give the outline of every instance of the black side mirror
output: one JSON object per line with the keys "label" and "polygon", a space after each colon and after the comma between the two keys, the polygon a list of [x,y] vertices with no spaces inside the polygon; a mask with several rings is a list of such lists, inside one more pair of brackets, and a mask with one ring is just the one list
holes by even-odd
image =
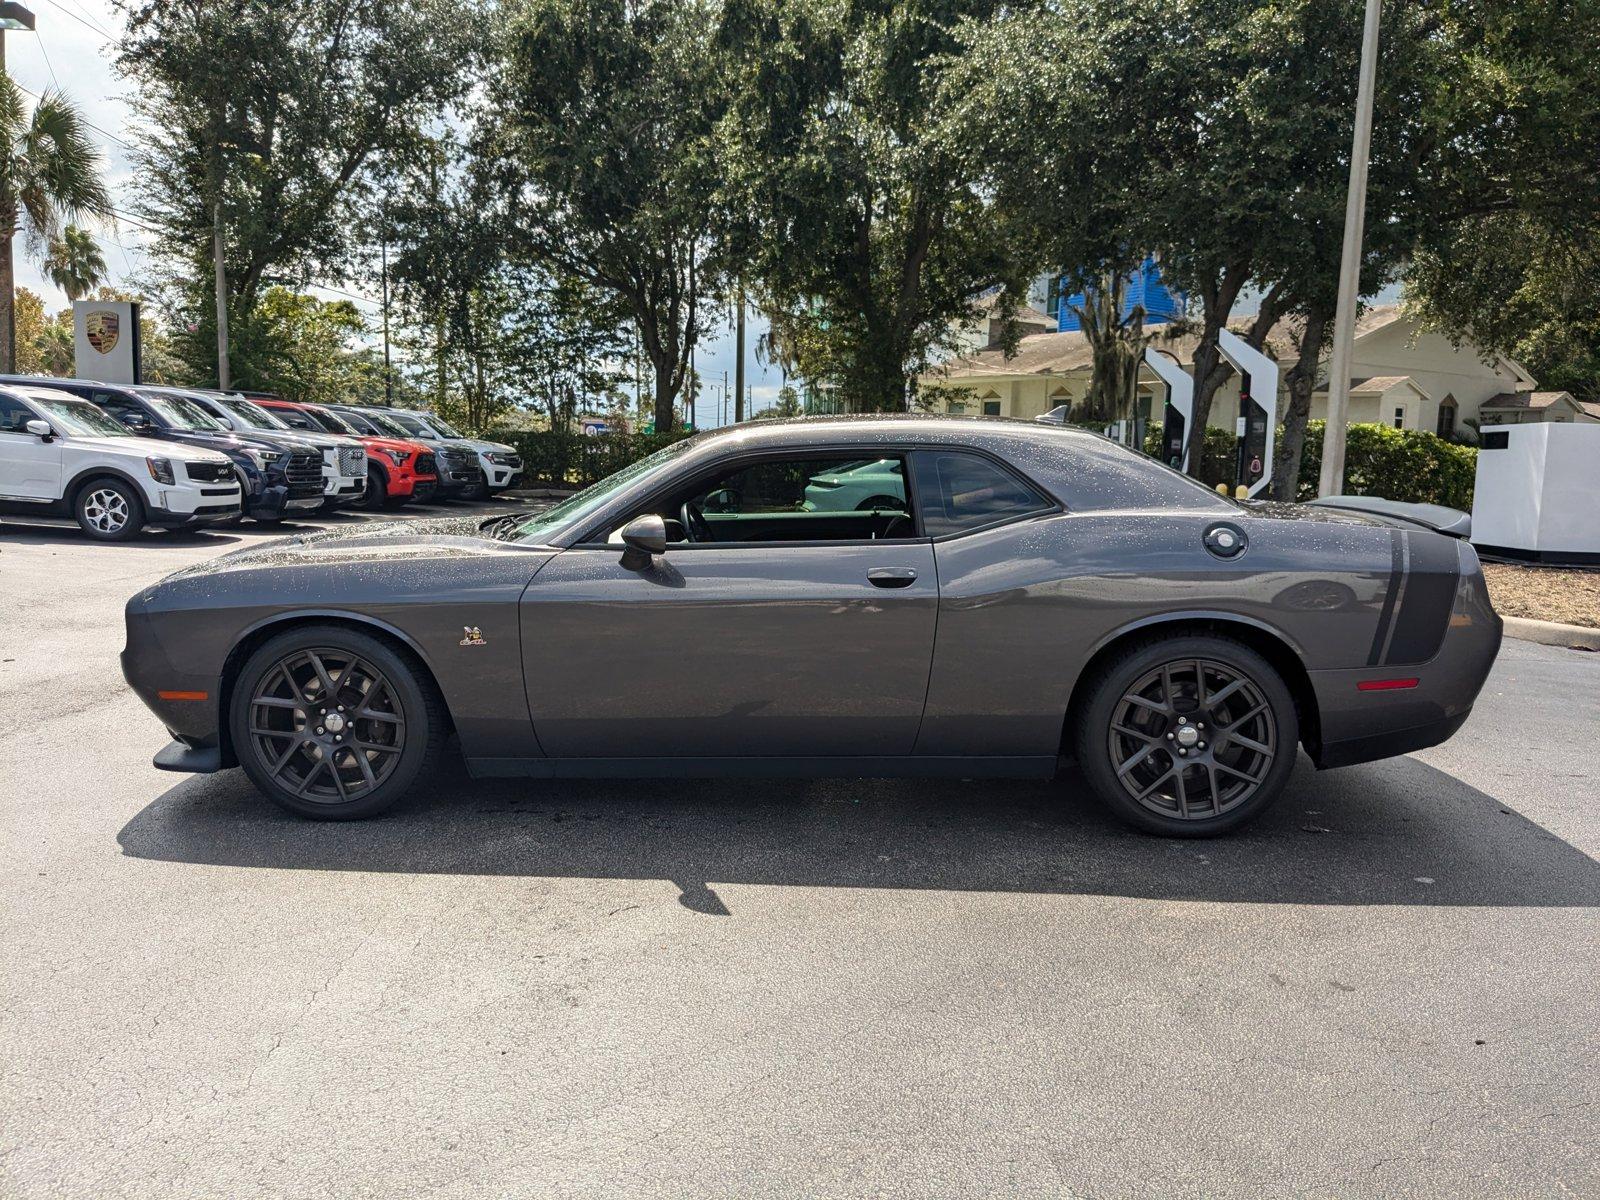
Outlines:
{"label": "black side mirror", "polygon": [[153,424],[149,417],[142,413],[133,411],[120,414],[120,419],[124,425],[133,430],[147,430],[153,428]]}
{"label": "black side mirror", "polygon": [[657,514],[644,514],[629,522],[622,530],[620,535],[625,547],[621,564],[628,570],[638,570],[648,565],[654,556],[664,554],[668,545],[664,520]]}

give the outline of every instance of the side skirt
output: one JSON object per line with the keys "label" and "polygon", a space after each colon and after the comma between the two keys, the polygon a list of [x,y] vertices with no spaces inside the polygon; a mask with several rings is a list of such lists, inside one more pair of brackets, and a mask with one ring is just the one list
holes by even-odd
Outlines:
{"label": "side skirt", "polygon": [[469,758],[466,765],[476,778],[699,778],[775,776],[815,778],[1049,778],[1056,773],[1057,759],[1052,756],[1003,756],[981,757],[932,756],[894,756],[886,757],[773,757],[615,758]]}

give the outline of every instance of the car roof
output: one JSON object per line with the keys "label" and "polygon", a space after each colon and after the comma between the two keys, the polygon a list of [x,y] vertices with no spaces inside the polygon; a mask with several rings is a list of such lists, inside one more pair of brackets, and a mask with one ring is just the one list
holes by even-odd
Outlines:
{"label": "car roof", "polygon": [[13,384],[10,388],[26,397],[32,397],[36,399],[46,399],[58,402],[66,402],[90,405],[91,402],[61,388],[27,384]]}

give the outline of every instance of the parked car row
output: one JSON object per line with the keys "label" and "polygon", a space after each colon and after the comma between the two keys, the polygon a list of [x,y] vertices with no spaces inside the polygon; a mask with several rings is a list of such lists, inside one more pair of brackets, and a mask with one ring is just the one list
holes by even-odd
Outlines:
{"label": "parked car row", "polygon": [[103,383],[89,380],[0,376],[0,514],[72,518],[92,537],[110,541],[131,538],[147,527],[189,528],[248,519],[266,522],[349,506],[377,509],[438,499],[485,499],[518,483],[523,465],[513,447],[465,438],[438,417],[404,410],[296,403],[259,393]]}

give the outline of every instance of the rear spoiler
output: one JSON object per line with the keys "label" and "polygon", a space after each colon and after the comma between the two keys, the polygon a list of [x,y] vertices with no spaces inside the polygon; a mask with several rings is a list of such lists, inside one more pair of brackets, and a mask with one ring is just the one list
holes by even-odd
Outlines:
{"label": "rear spoiler", "polygon": [[1417,527],[1464,540],[1471,539],[1471,518],[1469,513],[1440,505],[1394,501],[1378,497],[1340,495],[1308,501],[1309,506],[1354,512],[1402,527]]}

